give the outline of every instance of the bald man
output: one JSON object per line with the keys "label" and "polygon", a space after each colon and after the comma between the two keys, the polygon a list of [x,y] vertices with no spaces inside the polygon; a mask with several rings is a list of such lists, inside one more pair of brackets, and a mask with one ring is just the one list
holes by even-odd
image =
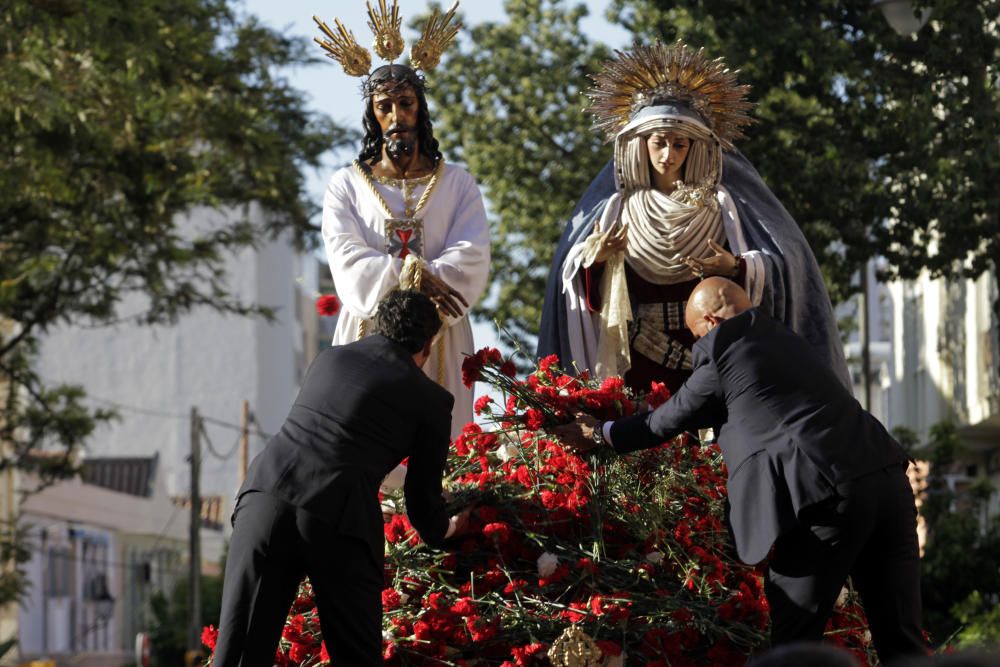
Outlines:
{"label": "bald man", "polygon": [[771,645],[820,639],[839,593],[849,574],[861,595],[878,655],[884,664],[902,655],[927,653],[920,622],[919,564],[914,501],[906,474],[908,456],[875,418],[865,411],[803,339],[751,304],[745,292],[736,284],[720,277],[702,281],[689,298],[685,315],[688,326],[698,339],[693,348],[693,375],[670,400],[652,412],[600,424],[586,415],[556,432],[569,447],[580,452],[605,445],[622,454],[653,447],[686,431],[714,426],[728,471],[729,520],[738,554],[745,563],[757,564],[770,555],[764,589],[771,607]]}

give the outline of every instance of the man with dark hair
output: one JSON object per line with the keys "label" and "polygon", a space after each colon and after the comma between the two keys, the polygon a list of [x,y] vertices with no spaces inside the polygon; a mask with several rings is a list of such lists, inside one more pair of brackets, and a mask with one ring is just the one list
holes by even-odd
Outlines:
{"label": "man with dark hair", "polygon": [[860,667],[858,663],[848,651],[832,645],[817,642],[799,641],[779,646],[754,657],[746,667]]}
{"label": "man with dark hair", "polygon": [[333,174],[324,198],[322,233],[336,290],[343,304],[332,344],[346,344],[371,333],[371,320],[379,299],[394,288],[413,288],[432,298],[444,320],[444,329],[432,351],[425,372],[456,396],[451,434],[455,436],[472,417],[473,392],[461,383],[461,365],[464,355],[475,352],[467,310],[481,297],[487,282],[490,256],[488,224],[480,192],[470,174],[456,165],[445,164],[433,133],[422,76],[408,66],[392,64],[377,68],[365,79],[363,123],[365,134],[357,161]]}
{"label": "man with dark hair", "polygon": [[819,640],[846,578],[850,575],[861,596],[878,655],[883,664],[901,656],[927,652],[921,629],[921,607],[914,499],[906,474],[907,455],[877,420],[864,410],[806,340],[752,305],[746,293],[731,280],[715,277],[702,281],[688,299],[685,315],[687,326],[698,339],[693,347],[693,374],[673,397],[654,411],[600,424],[586,416],[555,431],[572,448],[585,451],[605,443],[621,454],[653,447],[685,431],[715,426],[728,472],[729,521],[739,557],[748,564],[763,562],[771,553],[765,577],[765,592],[771,608],[771,641],[776,645],[802,640]]}
{"label": "man with dark hair", "polygon": [[335,665],[381,665],[381,592],[383,588],[383,520],[378,498],[379,481],[407,455],[410,463],[404,489],[408,517],[424,542],[439,549],[446,538],[465,525],[466,514],[448,518],[442,496],[442,476],[448,449],[452,396],[422,373],[441,325],[434,302],[416,291],[394,291],[381,301],[376,313],[373,334],[362,341],[321,351],[308,370],[299,394],[282,427],[253,462],[238,494],[225,574],[219,635],[213,663],[215,667],[271,667],[287,612],[303,575],[310,578],[328,651]]}

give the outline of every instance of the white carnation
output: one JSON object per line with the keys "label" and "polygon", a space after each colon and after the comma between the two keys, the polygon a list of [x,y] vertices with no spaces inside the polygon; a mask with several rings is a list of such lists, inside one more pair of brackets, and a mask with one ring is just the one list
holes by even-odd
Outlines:
{"label": "white carnation", "polygon": [[500,445],[496,451],[496,454],[501,461],[506,462],[517,457],[518,455],[518,447],[511,443],[506,443]]}
{"label": "white carnation", "polygon": [[649,552],[645,557],[646,561],[652,564],[657,565],[663,561],[665,554],[661,552],[657,551]]}
{"label": "white carnation", "polygon": [[539,577],[544,578],[551,576],[555,571],[559,563],[559,559],[556,555],[549,552],[545,552],[538,558],[537,563],[538,573]]}

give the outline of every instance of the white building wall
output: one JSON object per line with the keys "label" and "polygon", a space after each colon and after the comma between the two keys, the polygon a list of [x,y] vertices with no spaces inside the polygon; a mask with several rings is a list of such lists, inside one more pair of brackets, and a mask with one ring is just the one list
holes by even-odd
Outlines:
{"label": "white building wall", "polygon": [[[130,556],[137,546],[146,551],[173,552],[169,572],[152,571],[152,578],[168,592],[173,582],[186,572],[188,513],[170,503],[163,483],[158,476],[150,497],[135,497],[84,483],[78,478],[57,483],[27,497],[21,506],[22,523],[30,527],[32,557],[25,567],[31,586],[19,613],[19,651],[24,658],[45,655],[73,655],[85,652],[114,655],[125,655],[134,642],[135,619],[146,611],[128,603],[135,593],[126,589],[136,562]],[[105,573],[108,593],[115,599],[112,616],[106,623],[98,619],[96,605],[86,597],[86,583],[99,573]],[[217,562],[221,556],[222,544],[218,531],[203,531],[203,555],[206,562]],[[24,488],[34,488],[35,482],[23,479]],[[157,561],[154,570],[164,564]]]}
{"label": "white building wall", "polygon": [[[302,263],[315,260],[300,257],[289,244],[279,240],[255,250],[245,250],[226,261],[229,287],[240,300],[275,308],[276,321],[217,314],[204,307],[183,316],[175,326],[143,327],[128,322],[107,328],[62,327],[46,338],[39,357],[40,372],[47,381],[82,384],[97,406],[119,406],[121,420],[99,430],[88,441],[88,453],[102,456],[147,456],[158,452],[170,495],[189,494],[190,410],[195,405],[202,416],[236,425],[239,421],[241,400],[248,399],[261,431],[272,435],[279,427],[297,391],[296,354],[302,346],[302,330],[296,321],[297,277],[303,273]],[[203,441],[202,492],[231,498],[238,485],[237,430],[207,422],[208,441],[220,455],[229,455],[223,462],[213,456]],[[221,212],[200,209],[185,223],[189,230],[214,224]],[[125,301],[119,312],[123,319],[142,311],[144,300],[137,297]],[[261,436],[251,437],[251,455],[264,446]]]}
{"label": "white building wall", "polygon": [[[987,477],[1000,489],[1000,381],[997,356],[1000,352],[1000,316],[996,309],[998,298],[995,274],[985,273],[975,280],[961,279],[954,280],[932,279],[925,273],[915,280],[889,283],[893,329],[892,369],[890,375],[887,426],[904,426],[914,430],[921,442],[925,442],[931,426],[945,420],[953,420],[964,448],[961,461],[972,476],[965,480],[966,485]],[[1000,494],[994,494],[987,504],[986,516],[1000,515]]]}
{"label": "white building wall", "polygon": [[108,593],[117,600],[121,597],[120,579],[115,573],[117,545],[113,531],[93,524],[78,523],[70,527],[61,522],[52,524],[41,517],[30,516],[26,519],[36,525],[30,536],[34,546],[32,558],[25,566],[29,579],[34,583],[21,607],[19,628],[18,649],[21,656],[76,655],[85,653],[122,654],[117,618],[100,619],[97,612],[97,605],[85,595],[88,583],[98,576],[106,577]]}

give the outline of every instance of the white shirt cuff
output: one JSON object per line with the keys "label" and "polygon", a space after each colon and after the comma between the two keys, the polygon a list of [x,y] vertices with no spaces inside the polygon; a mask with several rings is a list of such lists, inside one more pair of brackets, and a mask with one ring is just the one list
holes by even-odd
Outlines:
{"label": "white shirt cuff", "polygon": [[445,535],[445,539],[449,538],[454,534],[457,529],[457,516],[452,516],[449,520],[449,524]]}
{"label": "white shirt cuff", "polygon": [[611,439],[611,428],[614,422],[612,421],[606,421],[601,425],[603,437],[606,443],[613,448],[613,443]]}

